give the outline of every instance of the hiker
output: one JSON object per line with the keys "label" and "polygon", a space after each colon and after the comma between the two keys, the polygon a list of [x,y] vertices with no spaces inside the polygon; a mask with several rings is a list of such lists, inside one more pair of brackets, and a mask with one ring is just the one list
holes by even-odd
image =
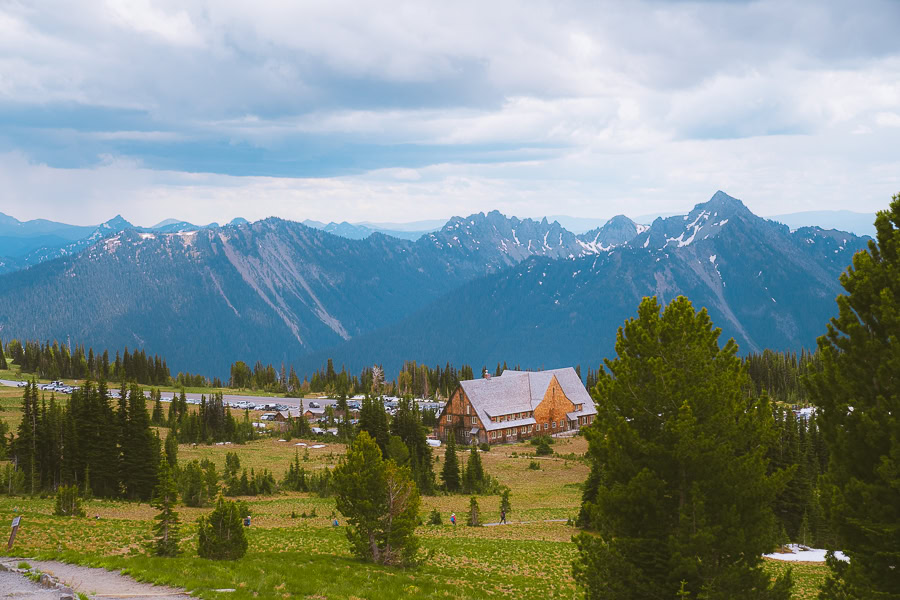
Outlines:
{"label": "hiker", "polygon": [[333,527],[337,527],[339,526],[339,522],[337,518],[335,517],[333,520]]}
{"label": "hiker", "polygon": [[250,527],[251,525],[251,518],[250,516],[246,516],[244,519],[244,526],[246,527]]}
{"label": "hiker", "polygon": [[455,526],[456,524],[456,520],[455,513],[451,513],[450,520],[452,525]]}
{"label": "hiker", "polygon": [[506,513],[505,509],[501,509],[500,520],[499,524],[507,524],[506,519]]}

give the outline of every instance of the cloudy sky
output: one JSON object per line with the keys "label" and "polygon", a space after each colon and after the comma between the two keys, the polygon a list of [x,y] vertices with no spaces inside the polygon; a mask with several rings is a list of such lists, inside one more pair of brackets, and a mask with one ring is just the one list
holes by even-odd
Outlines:
{"label": "cloudy sky", "polygon": [[38,1],[0,0],[0,210],[21,219],[43,217],[86,225],[120,214],[144,226],[172,216],[200,223],[275,215],[291,219],[397,221],[440,218],[496,208],[517,216],[567,215],[599,217],[683,211],[722,188],[761,215],[820,209],[878,210],[900,187],[900,2],[557,2],[289,1],[174,0]]}

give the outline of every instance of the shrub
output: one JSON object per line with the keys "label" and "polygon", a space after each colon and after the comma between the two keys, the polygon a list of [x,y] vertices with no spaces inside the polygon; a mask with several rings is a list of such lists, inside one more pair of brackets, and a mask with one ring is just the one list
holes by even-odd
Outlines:
{"label": "shrub", "polygon": [[551,445],[555,443],[555,440],[550,436],[545,434],[535,437],[530,440],[531,445],[538,446],[544,443]]}
{"label": "shrub", "polygon": [[54,514],[60,516],[77,516],[81,517],[85,516],[85,512],[81,506],[81,501],[77,487],[73,485],[71,486],[60,486],[57,490]]}
{"label": "shrub", "polygon": [[538,456],[548,456],[553,454],[553,450],[552,450],[546,436],[542,436],[537,446],[535,453]]}
{"label": "shrub", "polygon": [[536,461],[530,461],[529,467],[527,467],[531,470],[540,470],[540,466],[538,462]]}
{"label": "shrub", "polygon": [[491,448],[490,444],[486,442],[479,444],[479,449],[483,452],[488,452],[492,449]]}
{"label": "shrub", "polygon": [[430,525],[442,525],[442,518],[440,512],[436,508],[431,511],[429,516],[428,523]]}
{"label": "shrub", "polygon": [[232,560],[241,558],[245,555],[248,544],[242,523],[242,516],[239,505],[232,501],[227,501],[220,495],[215,509],[207,517],[201,517],[198,521],[198,553],[200,557],[221,560]]}

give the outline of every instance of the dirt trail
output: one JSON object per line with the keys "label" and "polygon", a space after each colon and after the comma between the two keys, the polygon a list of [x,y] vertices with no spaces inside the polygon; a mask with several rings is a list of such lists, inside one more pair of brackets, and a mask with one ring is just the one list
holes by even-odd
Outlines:
{"label": "dirt trail", "polygon": [[[184,590],[163,586],[157,586],[147,583],[138,582],[126,576],[100,568],[94,568],[68,564],[54,561],[40,561],[28,560],[31,566],[54,577],[74,590],[88,595],[93,598],[108,600],[124,599],[131,600],[187,600],[192,597]],[[16,565],[17,561],[8,561],[11,567]],[[56,591],[52,597],[56,598]]]}

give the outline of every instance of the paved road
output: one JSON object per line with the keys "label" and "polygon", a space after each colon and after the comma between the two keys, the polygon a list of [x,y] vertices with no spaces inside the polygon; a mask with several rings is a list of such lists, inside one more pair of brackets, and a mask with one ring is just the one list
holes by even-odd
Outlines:
{"label": "paved road", "polygon": [[24,576],[17,573],[0,570],[0,598],[6,599],[37,600],[58,600],[60,593],[56,590],[43,587],[31,581]]}

